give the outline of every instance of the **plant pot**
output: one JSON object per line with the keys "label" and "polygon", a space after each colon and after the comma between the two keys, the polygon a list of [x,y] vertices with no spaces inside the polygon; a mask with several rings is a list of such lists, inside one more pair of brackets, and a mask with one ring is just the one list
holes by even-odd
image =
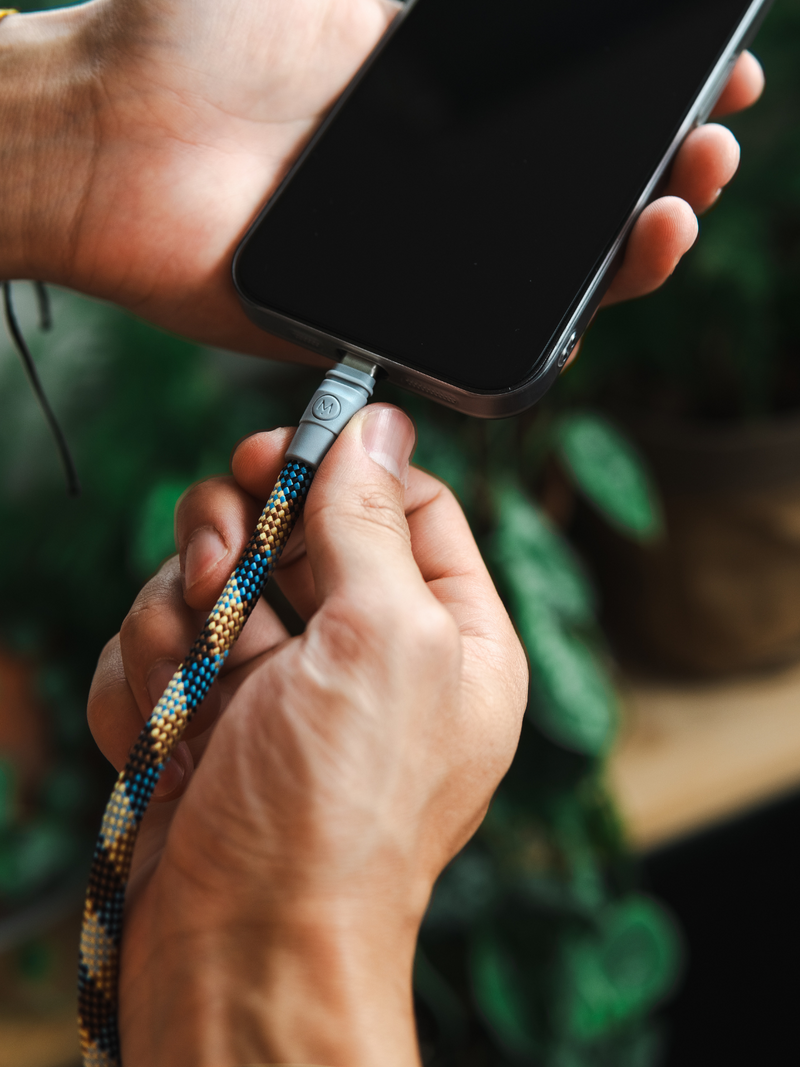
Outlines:
{"label": "plant pot", "polygon": [[800,417],[751,426],[717,426],[628,420],[628,428],[651,465],[662,494],[665,518],[665,537],[647,547],[632,543],[584,512],[579,524],[579,540],[596,568],[611,640],[624,658],[658,670],[691,675],[714,676],[782,666],[800,658]]}

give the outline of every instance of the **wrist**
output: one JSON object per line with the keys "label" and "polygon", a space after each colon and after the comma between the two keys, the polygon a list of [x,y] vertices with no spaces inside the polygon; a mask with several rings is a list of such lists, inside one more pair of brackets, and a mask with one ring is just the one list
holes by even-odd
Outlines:
{"label": "wrist", "polygon": [[83,43],[87,12],[81,7],[29,15],[14,15],[0,21],[0,76],[3,86],[0,107],[0,277],[62,279],[69,274],[70,235],[74,233],[82,195],[88,188],[95,136],[91,104],[91,59]]}
{"label": "wrist", "polygon": [[[179,1062],[198,1067],[238,1067],[243,1064],[312,1063],[338,1067],[416,1067],[419,1063],[410,983],[418,924],[398,922],[388,915],[365,916],[365,911],[327,901],[292,909],[292,915],[266,916],[245,925],[206,924],[172,930],[159,942],[156,931],[148,931],[147,943],[158,946],[138,968],[132,957],[141,952],[142,938],[129,928],[123,953],[124,981],[120,1020],[124,1063],[130,1067],[161,1067]],[[141,981],[126,978],[138,971]]]}

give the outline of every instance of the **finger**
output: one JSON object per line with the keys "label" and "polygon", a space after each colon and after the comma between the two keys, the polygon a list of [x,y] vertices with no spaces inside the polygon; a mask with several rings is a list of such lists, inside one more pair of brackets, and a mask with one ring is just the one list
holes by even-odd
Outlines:
{"label": "finger", "polygon": [[251,434],[238,443],[231,457],[231,471],[238,485],[254,498],[266,502],[271,492],[284,461],[285,452],[296,430],[290,427]]}
{"label": "finger", "polygon": [[313,573],[309,563],[306,548],[304,519],[301,517],[289,542],[280,564],[275,573],[274,579],[294,610],[304,622],[308,622],[319,606],[319,602]]}
{"label": "finger", "polygon": [[484,690],[487,706],[491,705],[489,689],[507,694],[505,705],[516,720],[527,703],[528,665],[524,651],[484,562],[462,510],[451,491],[429,475],[412,470],[407,494],[409,527],[414,557],[428,588],[455,620],[464,648],[463,681],[475,691]]}
{"label": "finger", "polygon": [[[413,468],[408,471],[408,483],[405,495],[405,509],[412,532],[411,541],[412,553],[425,582],[435,582],[448,577],[465,581],[468,577],[479,580],[491,601],[492,611],[485,616],[489,627],[497,612],[506,616],[462,512],[451,492],[438,479]],[[307,621],[317,609],[318,603],[312,570],[305,552],[305,531],[301,528],[290,552],[285,553],[278,575],[281,588],[299,614]],[[256,435],[244,441],[237,451],[234,463],[237,478],[253,492],[263,492],[261,450],[269,445],[262,435]]]}
{"label": "finger", "polygon": [[[405,494],[405,512],[413,558],[424,582],[432,586],[438,599],[453,606],[453,613],[459,623],[461,619],[449,590],[445,593],[443,581],[453,579],[454,584],[475,581],[491,601],[492,609],[485,618],[487,628],[492,629],[495,613],[506,615],[460,506],[447,486],[427,472],[411,467],[408,472]],[[306,552],[304,540],[296,557],[280,574],[281,588],[295,607],[307,621],[318,607],[312,571]]]}
{"label": "finger", "polygon": [[[410,467],[405,496],[405,508],[409,526],[414,526],[411,541],[412,552],[424,580],[433,582],[450,575],[479,574],[494,595],[494,589],[458,503],[443,483],[425,472]],[[291,549],[284,555],[278,575],[281,588],[301,617],[307,621],[317,609],[318,604],[312,571],[305,550],[305,530],[300,526]],[[239,479],[254,492],[263,491],[261,450],[267,444],[262,439],[264,435],[256,435],[244,441],[237,451],[234,468]],[[460,536],[454,539],[454,530],[457,526]],[[435,534],[427,535],[429,529],[439,531]]]}
{"label": "finger", "polygon": [[[195,608],[210,611],[249,539],[283,465],[285,449],[293,433],[293,428],[252,434],[238,444],[232,456],[231,465],[234,477],[209,479],[192,486],[180,499],[176,510],[175,535],[179,549],[185,601]],[[313,580],[305,558],[302,515],[280,559],[277,579],[284,590],[291,588],[292,606],[306,621],[316,608]],[[292,560],[305,561],[298,567],[292,567]],[[284,575],[290,575],[284,588]]]}
{"label": "finger", "polygon": [[[302,620],[307,621],[317,609],[317,601],[313,578],[305,553],[305,538],[304,519],[301,515],[285,549],[273,578]],[[271,433],[257,433],[241,441],[232,456],[231,467],[236,482],[254,499],[266,499],[271,490],[277,475],[273,468],[275,444]],[[283,431],[289,436],[293,431]]]}
{"label": "finger", "polygon": [[445,605],[455,620],[462,634],[490,640],[505,647],[509,643],[516,644],[513,629],[459,503],[448,487],[427,473],[413,469],[409,472],[409,484],[406,495],[408,523],[414,559],[426,584],[440,602]]}
{"label": "finger", "polygon": [[[188,608],[183,599],[177,558],[172,557],[140,593],[122,626],[120,636],[121,657],[126,679],[142,720],[146,720],[205,623],[206,613]],[[260,599],[225,664],[221,673],[228,673],[240,665],[283,642],[289,635],[266,603]],[[188,741],[205,731],[217,718],[221,709],[221,693],[218,685],[213,685],[184,734]]]}
{"label": "finger", "polygon": [[[457,632],[462,683],[481,695],[478,706],[491,707],[490,692],[511,697],[501,703],[516,723],[527,695],[527,666],[522,648],[494,587],[462,511],[450,490],[428,474],[406,468],[416,439],[413,425],[397,408],[375,404],[358,414],[343,432],[319,470],[306,504],[306,549],[320,601],[319,616],[324,625],[332,603],[348,639],[354,632],[358,643],[352,651],[345,644],[346,654],[357,655],[374,642],[378,644],[377,660],[388,661],[387,646],[394,652],[407,639],[418,644],[410,661],[423,669],[432,647],[445,677],[449,657],[455,651],[448,635]],[[442,624],[441,608],[449,615],[448,626]],[[429,647],[419,660],[420,640]]]}
{"label": "finger", "polygon": [[[142,717],[126,677],[120,645],[120,638],[117,634],[102,651],[89,694],[87,713],[90,730],[100,750],[118,772],[122,769],[142,727]],[[186,742],[181,742],[164,768],[154,793],[156,799],[173,799],[184,790],[193,769],[193,761]]]}
{"label": "finger", "polygon": [[634,226],[629,239],[623,263],[603,301],[604,306],[650,293],[662,285],[673,272],[681,258],[692,246],[697,239],[698,227],[696,216],[687,203],[679,198],[670,196],[659,199],[645,209]]}
{"label": "finger", "polygon": [[351,603],[374,603],[376,596],[396,595],[401,587],[410,598],[425,587],[412,553],[404,506],[404,485],[416,437],[413,423],[400,409],[384,404],[373,404],[357,414],[348,424],[324,460],[309,491],[304,515],[306,547],[319,601],[339,592]]}
{"label": "finger", "polygon": [[95,741],[103,754],[118,772],[124,766],[130,749],[142,727],[142,718],[136,701],[127,683],[118,635],[108,642],[101,653],[89,693],[87,715],[90,730]]}
{"label": "finger", "polygon": [[176,507],[175,526],[184,602],[192,608],[208,612],[214,605],[221,589],[234,569],[263,509],[263,505],[240,489],[232,477],[208,479],[194,485],[183,494]]}
{"label": "finger", "polygon": [[[259,442],[257,449],[245,448],[245,455],[250,458],[245,468],[249,477],[247,486],[236,478],[209,479],[193,486],[183,494],[177,505],[175,519],[175,534],[178,547],[186,602],[192,607],[208,611],[213,605],[249,538],[280,471],[285,451],[294,430],[282,429],[256,435]],[[232,466],[242,466],[237,461],[240,445],[232,456]]]}
{"label": "finger", "polygon": [[737,172],[740,160],[740,147],[734,135],[725,127],[713,123],[696,129],[690,133],[681,148],[673,164],[667,195],[678,197],[687,202],[696,214],[700,214],[712,206],[718,198],[724,186],[728,184]]}
{"label": "finger", "polygon": [[739,58],[728,82],[712,112],[712,119],[742,110],[751,106],[758,100],[764,90],[765,78],[761,64],[752,53],[746,51]]}

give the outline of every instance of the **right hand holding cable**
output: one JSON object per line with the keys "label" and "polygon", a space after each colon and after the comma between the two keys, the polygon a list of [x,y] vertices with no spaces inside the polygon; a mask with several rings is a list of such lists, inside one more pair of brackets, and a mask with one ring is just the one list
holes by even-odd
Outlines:
{"label": "right hand holding cable", "polygon": [[[415,435],[407,416],[387,405],[371,405],[352,420],[323,464],[310,491],[304,516],[275,576],[307,627],[292,639],[262,600],[161,783],[162,802],[150,806],[137,842],[123,941],[119,1012],[126,1065],[299,1062],[400,1065],[417,1062],[409,976],[418,928],[437,874],[475,831],[514,753],[528,689],[524,654],[455,499],[438,480],[407,466]],[[90,724],[102,750],[118,768],[157,696],[223,585],[282,462],[288,430],[245,439],[232,458],[233,478],[202,482],[183,496],[175,521],[181,560],[170,560],[142,592],[121,630],[101,657],[90,700]]]}

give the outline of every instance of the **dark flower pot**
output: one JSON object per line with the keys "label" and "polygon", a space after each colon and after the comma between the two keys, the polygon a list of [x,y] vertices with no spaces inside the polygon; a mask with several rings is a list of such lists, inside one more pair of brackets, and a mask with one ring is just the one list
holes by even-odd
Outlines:
{"label": "dark flower pot", "polygon": [[668,673],[713,676],[782,666],[800,658],[800,417],[743,427],[633,421],[628,426],[652,467],[663,496],[666,535],[651,546],[637,546],[584,515],[582,541],[596,567],[611,637],[624,657]]}

